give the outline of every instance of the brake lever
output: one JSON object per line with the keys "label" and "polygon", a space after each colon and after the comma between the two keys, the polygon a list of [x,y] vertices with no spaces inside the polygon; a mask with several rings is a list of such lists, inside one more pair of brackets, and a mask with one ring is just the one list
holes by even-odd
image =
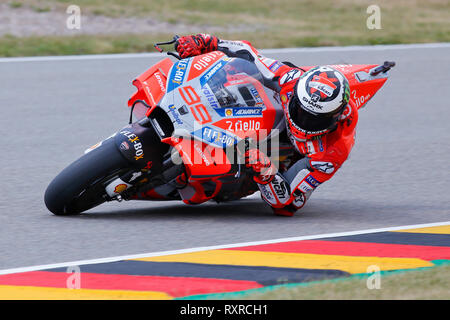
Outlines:
{"label": "brake lever", "polygon": [[[178,40],[179,36],[177,35],[176,34],[173,38],[173,40],[165,42],[161,42],[154,44],[154,46],[158,52],[162,53],[164,50],[159,46],[164,45],[169,45],[173,44]],[[169,51],[166,51],[167,55],[170,55],[180,60],[182,59],[177,53]]]}

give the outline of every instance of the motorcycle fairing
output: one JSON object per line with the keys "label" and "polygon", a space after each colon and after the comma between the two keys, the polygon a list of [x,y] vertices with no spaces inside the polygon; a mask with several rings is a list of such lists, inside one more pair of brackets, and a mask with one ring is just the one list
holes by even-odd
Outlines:
{"label": "motorcycle fairing", "polygon": [[237,172],[232,170],[233,168],[223,148],[218,148],[200,141],[183,137],[171,137],[162,142],[170,144],[177,150],[185,166],[188,181],[185,187],[178,190],[182,200],[188,204],[198,204],[214,198],[220,191],[223,183],[222,179],[230,175],[235,176]]}
{"label": "motorcycle fairing", "polygon": [[[189,71],[189,76],[188,74],[187,82],[203,74],[205,70],[209,69],[213,65],[222,58],[226,58],[225,54],[220,51],[215,51],[202,55],[197,56],[192,58],[192,66]],[[212,72],[215,69],[211,69]],[[205,77],[209,75],[205,74]]]}
{"label": "motorcycle fairing", "polygon": [[[171,67],[173,66],[173,62],[168,58],[166,58],[156,64],[140,75],[133,81],[133,85],[137,87],[137,92],[132,95],[128,102],[128,106],[130,107],[138,100],[144,100],[150,107],[155,107],[166,93],[167,76]],[[143,106],[137,105],[133,111],[134,115],[139,119],[143,118],[149,110]]]}
{"label": "motorcycle fairing", "polygon": [[384,84],[387,81],[388,75],[387,73],[381,73],[376,76],[371,76],[369,72],[379,65],[331,65],[344,74],[349,82],[350,90],[350,99],[354,104],[358,110],[365,106],[368,102]]}
{"label": "motorcycle fairing", "polygon": [[229,173],[232,166],[223,148],[219,148],[194,139],[183,137],[172,137],[165,140],[164,142],[173,146],[178,152],[186,168],[188,176],[198,179],[219,176]]}

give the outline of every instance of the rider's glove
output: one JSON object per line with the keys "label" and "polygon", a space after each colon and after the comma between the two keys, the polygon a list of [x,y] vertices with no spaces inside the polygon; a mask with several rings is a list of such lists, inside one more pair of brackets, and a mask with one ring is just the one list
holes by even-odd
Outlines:
{"label": "rider's glove", "polygon": [[218,38],[214,36],[207,34],[199,34],[193,35],[185,36],[178,38],[175,44],[175,50],[177,51],[181,58],[185,58],[194,56],[206,53],[217,50]]}
{"label": "rider's glove", "polygon": [[247,168],[252,168],[254,175],[253,179],[256,183],[261,184],[268,184],[273,180],[274,176],[278,171],[276,167],[271,163],[270,158],[258,149],[251,149],[245,152],[245,163]]}

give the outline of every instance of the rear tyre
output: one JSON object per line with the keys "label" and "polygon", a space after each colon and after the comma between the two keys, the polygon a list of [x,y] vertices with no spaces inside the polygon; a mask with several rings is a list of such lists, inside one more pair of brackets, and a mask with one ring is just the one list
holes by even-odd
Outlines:
{"label": "rear tyre", "polygon": [[129,164],[121,154],[115,144],[113,137],[104,141],[100,146],[84,155],[64,169],[61,173],[54,178],[47,188],[44,198],[45,203],[48,209],[56,215],[72,215],[80,213],[99,205],[107,200],[104,183],[129,168]]}

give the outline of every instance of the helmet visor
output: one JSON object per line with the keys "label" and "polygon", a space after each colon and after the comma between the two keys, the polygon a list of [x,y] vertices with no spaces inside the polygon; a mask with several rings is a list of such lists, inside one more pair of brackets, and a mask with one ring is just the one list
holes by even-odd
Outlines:
{"label": "helmet visor", "polygon": [[293,123],[300,129],[309,133],[317,133],[331,128],[335,125],[339,118],[341,112],[332,113],[324,114],[318,114],[307,111],[302,107],[297,97],[293,96],[289,104],[288,111],[289,109],[289,115]]}

